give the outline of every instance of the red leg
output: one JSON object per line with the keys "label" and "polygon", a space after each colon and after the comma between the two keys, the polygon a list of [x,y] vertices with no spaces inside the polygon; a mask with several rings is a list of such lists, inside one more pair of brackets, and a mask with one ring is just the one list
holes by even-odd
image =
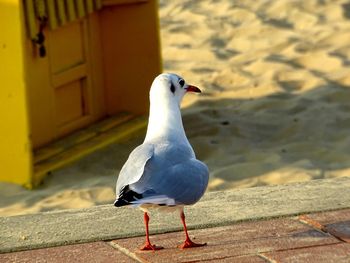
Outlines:
{"label": "red leg", "polygon": [[186,237],[186,239],[183,244],[179,246],[182,249],[188,248],[197,247],[205,246],[206,244],[207,243],[200,244],[194,243],[190,238],[187,231],[187,228],[185,220],[185,216],[183,211],[182,210],[180,216],[183,224]]}
{"label": "red leg", "polygon": [[152,245],[149,238],[149,229],[148,225],[149,221],[149,217],[147,213],[148,212],[144,212],[144,220],[146,231],[146,241],[144,245],[139,249],[142,250],[154,250],[152,251],[163,249],[163,247],[159,247],[155,245]]}

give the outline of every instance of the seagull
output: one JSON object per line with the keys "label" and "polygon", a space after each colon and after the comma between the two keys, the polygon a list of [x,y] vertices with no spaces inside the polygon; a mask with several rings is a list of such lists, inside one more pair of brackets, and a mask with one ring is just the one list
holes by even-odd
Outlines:
{"label": "seagull", "polygon": [[192,85],[187,84],[183,78],[175,74],[163,73],[155,78],[150,88],[150,108],[148,125],[144,142],[133,150],[121,170],[116,185],[116,200],[113,204],[117,207],[126,206],[139,207],[144,213],[144,221],[146,233],[146,241],[140,250],[156,250],[164,248],[151,244],[149,237],[149,210],[156,208],[162,211],[179,211],[186,238],[183,244],[178,247],[183,249],[203,246],[207,243],[201,244],[194,243],[189,237],[185,220],[184,206],[196,203],[203,195],[208,185],[209,171],[207,166],[202,162],[196,159],[195,153],[186,136],[183,125],[180,108],[181,101],[186,93],[191,92],[201,93],[200,89]]}

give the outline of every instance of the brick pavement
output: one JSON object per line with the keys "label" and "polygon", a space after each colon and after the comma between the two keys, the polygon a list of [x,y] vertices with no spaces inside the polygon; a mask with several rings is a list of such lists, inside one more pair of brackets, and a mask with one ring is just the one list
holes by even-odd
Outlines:
{"label": "brick pavement", "polygon": [[137,249],[144,243],[144,237],[137,237],[72,245],[0,254],[0,262],[138,262],[258,262],[338,262],[350,262],[350,209],[318,213],[285,218],[244,222],[226,226],[194,230],[188,231],[195,242],[207,242],[207,246],[185,250],[181,250],[176,247],[183,242],[184,236],[183,232],[175,232],[156,235],[151,236],[151,241],[165,249],[154,252],[142,252]]}

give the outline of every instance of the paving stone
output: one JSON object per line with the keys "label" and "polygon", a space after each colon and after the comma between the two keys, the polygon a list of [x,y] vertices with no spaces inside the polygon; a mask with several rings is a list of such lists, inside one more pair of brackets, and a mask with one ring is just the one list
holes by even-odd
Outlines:
{"label": "paving stone", "polygon": [[151,242],[164,247],[165,249],[154,252],[142,252],[137,249],[144,243],[144,237],[138,237],[111,241],[115,244],[128,250],[141,260],[153,262],[176,262],[225,259],[246,256],[253,256],[259,253],[267,252],[285,249],[291,249],[321,245],[340,243],[339,240],[329,235],[313,229],[292,218],[284,218],[265,221],[247,222],[229,226],[189,231],[190,235],[194,241],[200,243],[207,242],[207,246],[182,250],[177,248],[184,240],[184,236],[183,232],[176,232],[151,236]]}
{"label": "paving stone", "polygon": [[350,209],[341,210],[328,212],[309,214],[300,216],[301,220],[308,221],[312,225],[313,225],[317,228],[319,228],[326,232],[330,233],[330,234],[335,236],[344,241],[350,243]]}
{"label": "paving stone", "polygon": [[295,263],[302,263],[306,262],[311,263],[350,263],[350,244],[344,243],[337,244],[324,246],[320,246],[305,248],[282,251],[278,251],[269,253],[262,254],[272,262]]}
{"label": "paving stone", "polygon": [[136,262],[124,254],[116,249],[107,244],[103,242],[95,242],[93,243],[80,244],[40,249],[17,252],[2,254],[0,254],[0,262],[8,263],[13,262],[24,263],[29,263],[33,262],[37,263],[52,262],[59,263],[76,262],[80,262],[89,263],[87,262],[102,263],[119,262],[123,263],[132,262]]}
{"label": "paving stone", "polygon": [[319,222],[324,225],[326,224],[335,223],[341,221],[349,221],[350,219],[350,209],[344,209],[340,210],[332,211],[316,213],[307,214],[308,217]]}
{"label": "paving stone", "polygon": [[[245,256],[233,257],[229,257],[217,259],[209,260],[205,260],[205,262],[210,262],[227,263],[233,263],[231,262],[238,263],[266,263],[268,262],[261,257],[253,255],[254,256]],[[200,260],[199,262],[201,262]],[[204,262],[203,260],[202,262]]]}

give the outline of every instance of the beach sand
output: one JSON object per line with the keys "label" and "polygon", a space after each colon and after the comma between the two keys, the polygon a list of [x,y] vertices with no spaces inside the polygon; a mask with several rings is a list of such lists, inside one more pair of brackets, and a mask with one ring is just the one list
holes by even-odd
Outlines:
{"label": "beach sand", "polygon": [[[201,88],[203,93],[198,96],[188,94],[183,104],[183,121],[190,141],[198,157],[208,165],[211,172],[208,191],[296,182],[335,177],[350,176],[350,2],[338,0],[263,0],[235,0],[171,1],[161,0],[159,10],[164,71],[179,73],[189,82]],[[62,209],[87,207],[99,204],[113,203],[114,199],[114,189],[118,172],[132,149],[143,140],[145,135],[141,134],[125,142],[110,146],[85,158],[73,165],[52,173],[38,190],[29,191],[15,185],[0,183],[0,216],[12,215]]]}

